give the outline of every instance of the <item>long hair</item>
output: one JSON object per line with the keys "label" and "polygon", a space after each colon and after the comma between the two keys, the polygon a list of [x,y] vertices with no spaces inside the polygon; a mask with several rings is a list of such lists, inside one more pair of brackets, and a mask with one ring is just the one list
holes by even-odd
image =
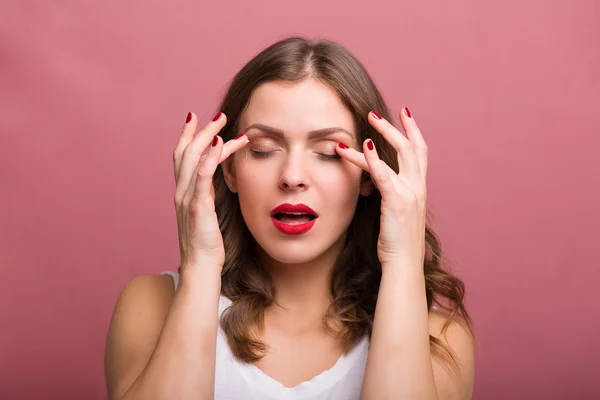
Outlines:
{"label": "long hair", "polygon": [[[247,105],[254,89],[263,83],[273,81],[299,82],[308,78],[316,79],[333,89],[353,116],[360,143],[369,138],[374,141],[381,159],[398,173],[397,152],[367,121],[366,116],[373,109],[389,121],[389,111],[376,86],[361,63],[347,50],[334,42],[323,40],[314,43],[301,37],[292,37],[280,41],[265,49],[247,63],[232,80],[219,108],[229,119],[220,134],[225,142],[236,136],[240,117]],[[262,358],[268,347],[249,330],[253,326],[264,326],[264,310],[274,302],[274,288],[268,273],[258,261],[255,241],[244,222],[237,195],[229,190],[225,182],[222,169],[218,168],[214,176],[215,204],[226,255],[222,273],[221,293],[232,300],[232,305],[222,314],[220,323],[235,357],[243,362],[254,362]],[[332,271],[330,290],[334,300],[324,318],[325,325],[341,342],[346,353],[365,335],[371,335],[381,275],[381,265],[377,256],[377,242],[380,226],[381,194],[376,189],[368,196],[360,196],[355,213],[347,232],[345,245]],[[425,236],[426,248],[424,264],[425,286],[428,310],[436,303],[451,314],[442,331],[446,330],[452,321],[460,319],[472,334],[472,323],[464,304],[465,289],[462,281],[442,268],[442,253],[440,241],[430,227],[428,214]],[[457,359],[451,350],[441,341],[430,335],[431,352],[457,365]],[[338,329],[331,328],[337,320]]]}

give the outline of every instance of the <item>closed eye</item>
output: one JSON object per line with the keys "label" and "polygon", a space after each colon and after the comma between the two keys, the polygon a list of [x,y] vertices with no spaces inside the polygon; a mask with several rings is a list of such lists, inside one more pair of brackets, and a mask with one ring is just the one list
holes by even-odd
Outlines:
{"label": "closed eye", "polygon": [[317,153],[320,158],[327,160],[337,160],[341,159],[341,156],[337,154],[327,154]]}
{"label": "closed eye", "polygon": [[251,150],[252,153],[254,157],[260,158],[265,157],[273,153],[275,151],[259,151]]}
{"label": "closed eye", "polygon": [[[337,154],[333,154],[315,153],[319,156],[318,157],[324,160],[331,161],[333,161],[341,159],[341,156]],[[252,155],[257,158],[264,158],[274,153],[275,151],[276,150],[266,151],[251,150]]]}

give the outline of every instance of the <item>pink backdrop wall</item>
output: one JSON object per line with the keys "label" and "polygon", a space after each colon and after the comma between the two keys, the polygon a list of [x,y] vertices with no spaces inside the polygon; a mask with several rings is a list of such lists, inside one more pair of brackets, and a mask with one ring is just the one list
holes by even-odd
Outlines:
{"label": "pink backdrop wall", "polygon": [[483,348],[477,349],[475,399],[580,399],[600,396],[598,369],[600,322],[596,289],[600,278],[597,251],[599,213],[600,55],[599,3],[594,1],[396,1],[311,1],[297,2],[238,1],[228,2],[158,1],[100,2],[78,1],[4,1],[0,13],[0,311],[0,399],[105,399],[103,371],[104,341],[114,303],[125,282],[139,274],[176,268],[179,259],[173,199],[174,188],[171,155],[188,110],[195,111],[203,122],[212,117],[229,80],[248,59],[269,44],[292,33],[336,40],[350,49],[365,63],[395,113],[404,105],[409,106],[430,145],[429,200],[443,244],[455,271],[467,284],[467,301]]}

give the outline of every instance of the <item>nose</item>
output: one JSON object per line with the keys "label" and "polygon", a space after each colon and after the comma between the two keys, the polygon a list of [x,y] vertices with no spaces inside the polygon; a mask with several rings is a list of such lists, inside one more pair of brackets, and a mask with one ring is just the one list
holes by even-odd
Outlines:
{"label": "nose", "polygon": [[292,151],[287,154],[283,163],[279,180],[279,187],[284,190],[288,191],[301,190],[306,190],[309,186],[309,182],[307,170],[302,155],[302,151]]}

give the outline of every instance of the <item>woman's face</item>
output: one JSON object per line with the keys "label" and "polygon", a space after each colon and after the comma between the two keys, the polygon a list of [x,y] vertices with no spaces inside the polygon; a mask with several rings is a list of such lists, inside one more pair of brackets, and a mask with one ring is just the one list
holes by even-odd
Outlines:
{"label": "woman's face", "polygon": [[[310,261],[343,244],[345,233],[353,217],[360,192],[368,194],[369,187],[361,182],[362,169],[339,157],[335,151],[339,141],[360,150],[356,129],[352,115],[333,90],[317,80],[309,79],[299,83],[273,82],[264,83],[255,89],[247,107],[240,117],[239,130],[245,133],[250,141],[245,148],[236,153],[233,159],[233,171],[228,167],[225,173],[232,189],[238,193],[242,215],[248,228],[259,245],[274,259],[282,263],[302,263]],[[284,203],[295,205],[304,204],[318,214],[317,218],[307,215],[273,214],[275,208]]]}

